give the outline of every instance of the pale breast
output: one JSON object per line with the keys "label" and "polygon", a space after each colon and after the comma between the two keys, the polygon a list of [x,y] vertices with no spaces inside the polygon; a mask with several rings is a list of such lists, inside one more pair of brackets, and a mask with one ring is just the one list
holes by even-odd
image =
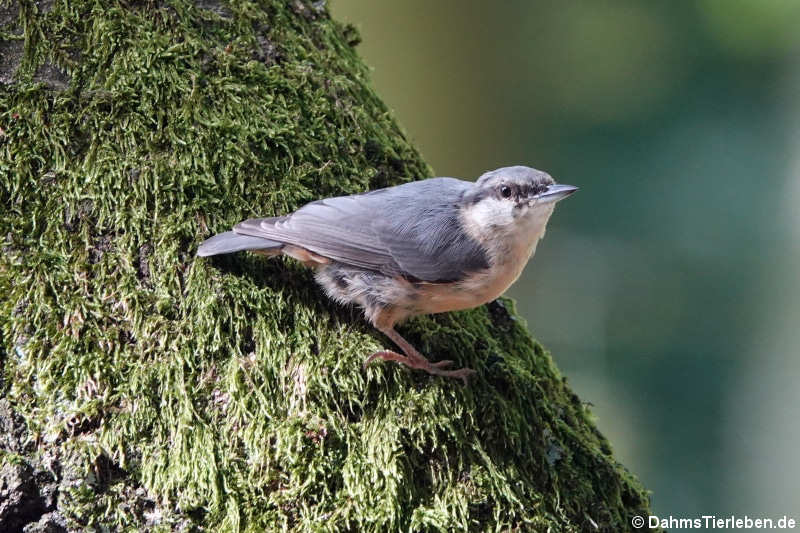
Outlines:
{"label": "pale breast", "polygon": [[460,282],[449,284],[419,284],[420,295],[416,303],[420,313],[435,313],[473,308],[493,300],[503,294],[517,279],[535,251],[538,241],[543,237],[547,220],[552,212],[552,208],[541,211],[535,216],[519,222],[517,227],[493,230],[499,234],[488,235],[480,233],[492,226],[484,223],[478,224],[466,220],[467,230],[480,242],[485,243],[491,264],[490,268],[472,274]]}
{"label": "pale breast", "polygon": [[416,303],[422,313],[435,313],[473,308],[493,300],[503,294],[518,278],[536,247],[538,235],[535,240],[525,239],[520,242],[512,242],[506,247],[497,250],[492,260],[492,267],[473,274],[461,282],[446,284],[419,284],[420,295]]}

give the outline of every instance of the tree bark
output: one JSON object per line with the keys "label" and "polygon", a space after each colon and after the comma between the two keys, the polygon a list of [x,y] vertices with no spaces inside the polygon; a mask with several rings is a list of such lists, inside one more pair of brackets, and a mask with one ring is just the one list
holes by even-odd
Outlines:
{"label": "tree bark", "polygon": [[119,1],[5,2],[0,7],[0,241],[0,358],[2,362],[0,412],[0,531],[57,531],[66,529],[255,531],[268,530],[363,531],[486,530],[624,531],[634,515],[648,515],[648,494],[614,457],[586,407],[567,386],[548,353],[530,335],[507,299],[470,311],[418,318],[400,329],[424,353],[478,370],[469,387],[383,362],[361,369],[365,355],[389,345],[356,312],[328,302],[308,271],[293,262],[242,254],[201,261],[193,256],[199,242],[247,217],[284,213],[316,198],[357,192],[430,176],[430,170],[369,86],[367,70],[355,52],[357,32],[330,19],[323,2]]}

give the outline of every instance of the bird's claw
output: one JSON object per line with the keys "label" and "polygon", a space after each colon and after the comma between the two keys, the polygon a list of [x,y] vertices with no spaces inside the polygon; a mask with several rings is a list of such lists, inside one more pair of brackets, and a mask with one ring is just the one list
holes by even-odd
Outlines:
{"label": "bird's claw", "polygon": [[379,358],[383,360],[392,361],[396,361],[404,364],[408,364],[408,358],[402,355],[392,351],[386,350],[378,351],[373,353],[366,358],[363,364],[363,368],[366,368],[374,359]]}
{"label": "bird's claw", "polygon": [[475,371],[468,368],[463,368],[455,370],[446,370],[445,367],[452,365],[454,361],[446,360],[432,363],[423,357],[410,357],[388,350],[383,350],[374,353],[367,357],[363,365],[365,367],[375,359],[379,358],[386,361],[394,361],[405,365],[411,368],[424,370],[433,375],[460,379],[467,385],[468,379]]}
{"label": "bird's claw", "polygon": [[466,387],[469,383],[469,379],[472,375],[477,374],[475,370],[468,368],[461,368],[461,369],[450,371],[445,375],[448,377],[461,379]]}

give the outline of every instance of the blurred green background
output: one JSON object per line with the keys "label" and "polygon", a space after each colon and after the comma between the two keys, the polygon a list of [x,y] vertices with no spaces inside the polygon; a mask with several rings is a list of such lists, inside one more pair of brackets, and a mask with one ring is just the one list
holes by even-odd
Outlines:
{"label": "blurred green background", "polygon": [[609,1],[561,2],[403,1],[336,0],[331,5],[334,16],[358,27],[363,38],[359,51],[372,67],[375,86],[438,174],[473,179],[487,169],[521,163],[547,170],[560,182],[581,186],[580,192],[559,206],[535,258],[511,291],[534,334],[550,348],[558,364],[580,396],[593,404],[599,426],[610,439],[619,458],[653,491],[653,511],[660,516],[793,516],[800,520],[800,263],[800,2],[785,0],[706,0],[674,2]]}

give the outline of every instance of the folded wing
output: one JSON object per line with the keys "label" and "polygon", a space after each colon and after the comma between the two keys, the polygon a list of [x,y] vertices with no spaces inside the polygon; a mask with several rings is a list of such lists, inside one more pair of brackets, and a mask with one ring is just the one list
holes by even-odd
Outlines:
{"label": "folded wing", "polygon": [[488,260],[482,248],[462,230],[458,203],[464,193],[472,187],[471,183],[449,178],[435,178],[357,195],[332,198],[310,203],[289,216],[246,220],[233,228],[236,233],[295,245],[342,263],[380,272],[393,276],[398,275],[430,282],[459,280],[468,272],[488,267]]}

